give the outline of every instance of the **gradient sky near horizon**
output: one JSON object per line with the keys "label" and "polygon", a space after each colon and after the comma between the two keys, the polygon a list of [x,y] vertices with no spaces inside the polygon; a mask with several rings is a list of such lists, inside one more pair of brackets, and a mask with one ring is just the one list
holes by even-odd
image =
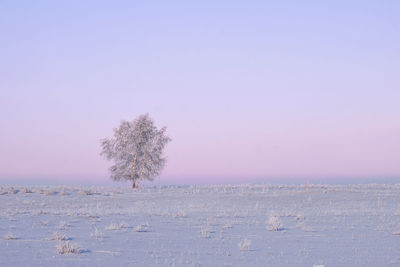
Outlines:
{"label": "gradient sky near horizon", "polygon": [[59,181],[107,181],[110,163],[100,157],[100,139],[111,136],[121,120],[130,120],[148,111],[158,126],[167,126],[172,141],[167,147],[168,164],[161,177],[162,181],[179,183],[268,181],[272,179],[296,179],[300,181],[314,179],[400,178],[400,1],[350,1],[341,1],[0,1],[0,181],[51,179]]}

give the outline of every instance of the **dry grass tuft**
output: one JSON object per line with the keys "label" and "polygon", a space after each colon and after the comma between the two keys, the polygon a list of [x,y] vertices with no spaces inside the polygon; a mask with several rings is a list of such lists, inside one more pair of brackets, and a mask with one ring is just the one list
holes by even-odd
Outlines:
{"label": "dry grass tuft", "polygon": [[281,231],[282,229],[282,225],[280,221],[278,216],[274,215],[270,217],[267,223],[268,223],[267,229],[271,231]]}
{"label": "dry grass tuft", "polygon": [[77,244],[73,244],[67,241],[68,242],[63,242],[58,244],[56,248],[57,248],[57,252],[60,254],[80,254],[82,251],[78,245]]}
{"label": "dry grass tuft", "polygon": [[108,226],[104,228],[107,230],[119,230],[120,229],[119,225],[115,223],[112,223]]}
{"label": "dry grass tuft", "polygon": [[46,190],[45,190],[42,188],[41,188],[36,191],[40,194],[45,194]]}
{"label": "dry grass tuft", "polygon": [[145,224],[140,224],[138,225],[133,229],[137,232],[148,232],[149,230],[149,224],[147,223]]}
{"label": "dry grass tuft", "polygon": [[100,241],[104,239],[104,234],[97,229],[99,228],[95,228],[95,231],[91,236],[95,238]]}
{"label": "dry grass tuft", "polygon": [[82,190],[81,193],[83,195],[92,195],[92,192],[89,190]]}
{"label": "dry grass tuft", "polygon": [[25,187],[22,191],[24,193],[33,193],[33,191],[32,191],[28,188]]}
{"label": "dry grass tuft", "polygon": [[53,196],[57,194],[58,193],[54,190],[48,190],[43,193],[48,196]]}
{"label": "dry grass tuft", "polygon": [[186,212],[182,210],[178,212],[171,215],[172,217],[177,218],[186,218],[187,216]]}
{"label": "dry grass tuft", "polygon": [[10,187],[8,190],[8,194],[17,194],[18,192],[18,190],[14,189],[16,188]]}
{"label": "dry grass tuft", "polygon": [[66,235],[61,233],[55,232],[53,235],[52,240],[64,241],[69,240],[69,239]]}
{"label": "dry grass tuft", "polygon": [[200,232],[202,236],[202,237],[207,238],[211,238],[211,230],[207,227],[205,228],[201,228]]}
{"label": "dry grass tuft", "polygon": [[108,230],[118,230],[130,228],[129,224],[125,223],[127,222],[122,222],[120,224],[114,223],[112,223],[104,229]]}
{"label": "dry grass tuft", "polygon": [[241,240],[238,244],[239,249],[242,251],[249,251],[250,249],[251,241],[247,239],[243,239],[245,240]]}
{"label": "dry grass tuft", "polygon": [[122,229],[125,229],[130,228],[129,224],[125,222],[121,222],[119,226],[121,230]]}
{"label": "dry grass tuft", "polygon": [[8,240],[13,240],[18,239],[11,233],[9,233],[3,237],[5,238],[3,239]]}

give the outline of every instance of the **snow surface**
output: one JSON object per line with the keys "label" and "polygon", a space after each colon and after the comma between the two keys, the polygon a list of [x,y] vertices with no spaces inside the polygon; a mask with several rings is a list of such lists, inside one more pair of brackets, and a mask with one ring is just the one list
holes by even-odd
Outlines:
{"label": "snow surface", "polygon": [[112,187],[20,187],[0,186],[0,266],[226,266],[400,266],[400,185],[249,185],[193,186],[170,186],[148,187],[136,190]]}

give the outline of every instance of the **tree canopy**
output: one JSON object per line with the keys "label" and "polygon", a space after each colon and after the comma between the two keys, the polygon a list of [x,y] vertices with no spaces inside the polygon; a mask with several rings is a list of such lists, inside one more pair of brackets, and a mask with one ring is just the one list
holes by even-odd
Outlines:
{"label": "tree canopy", "polygon": [[100,154],[114,163],[110,168],[111,179],[116,181],[123,180],[132,180],[132,187],[136,188],[142,179],[152,180],[160,174],[166,163],[166,157],[162,154],[166,145],[171,139],[166,134],[166,126],[159,129],[155,126],[153,121],[148,114],[138,116],[135,120],[130,122],[126,121],[122,121],[119,128],[114,128],[114,136],[111,138],[106,138],[101,141],[102,150]]}

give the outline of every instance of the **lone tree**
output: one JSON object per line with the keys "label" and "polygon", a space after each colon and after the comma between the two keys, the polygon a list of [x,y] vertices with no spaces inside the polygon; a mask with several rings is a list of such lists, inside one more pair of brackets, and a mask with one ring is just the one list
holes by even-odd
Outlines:
{"label": "lone tree", "polygon": [[166,162],[166,158],[162,156],[165,145],[171,140],[166,134],[166,127],[162,127],[161,129],[157,129],[153,121],[147,113],[138,117],[133,122],[122,121],[119,128],[114,128],[114,137],[101,140],[102,151],[100,154],[109,160],[113,160],[114,164],[110,167],[111,179],[116,181],[123,180],[132,180],[132,188],[137,188],[141,179],[146,179],[151,181],[160,174]]}

